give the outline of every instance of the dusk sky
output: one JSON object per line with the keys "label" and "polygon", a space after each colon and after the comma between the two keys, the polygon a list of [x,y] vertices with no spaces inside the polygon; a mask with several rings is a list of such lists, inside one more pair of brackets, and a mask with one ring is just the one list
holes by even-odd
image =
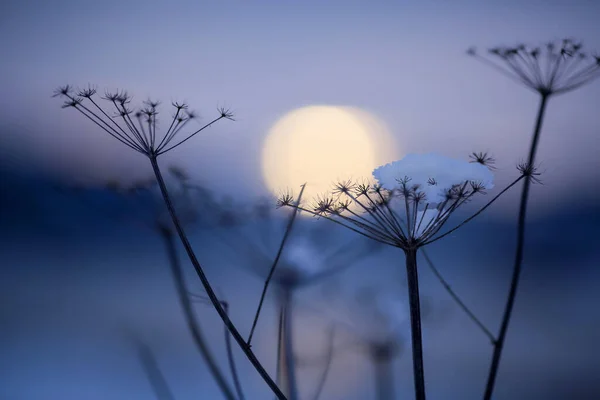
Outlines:
{"label": "dusk sky", "polygon": [[[34,1],[5,1],[0,7],[0,255],[0,400],[61,400],[152,399],[153,394],[134,351],[123,337],[125,327],[138,332],[153,350],[177,400],[221,398],[186,330],[159,235],[105,215],[107,190],[97,192],[97,209],[55,188],[79,185],[102,187],[109,179],[129,183],[153,176],[146,158],[124,147],[51,94],[60,85],[98,85],[98,91],[124,89],[134,96],[132,106],[150,97],[162,101],[163,129],[173,100],[186,101],[204,122],[213,119],[220,105],[233,109],[236,121],[222,121],[160,159],[161,166],[176,164],[218,197],[246,203],[270,192],[262,174],[261,153],[269,131],[280,118],[299,107],[319,105],[357,108],[377,118],[393,138],[392,160],[410,153],[435,153],[465,159],[474,151],[489,151],[497,160],[495,194],[519,175],[514,165],[526,158],[539,98],[466,54],[471,45],[483,50],[497,45],[536,44],[568,37],[582,40],[589,53],[600,52],[600,4],[595,1],[312,1]],[[600,334],[599,205],[600,80],[550,100],[537,157],[543,184],[532,187],[523,276],[499,374],[495,399],[600,399]],[[497,331],[508,288],[514,252],[519,188],[515,188],[474,222],[427,249],[439,268],[493,332]],[[428,394],[431,399],[480,399],[493,347],[453,302],[422,261],[422,291],[431,303],[431,314],[423,321]],[[244,264],[243,252],[221,245],[210,229],[194,230],[192,238],[210,277],[231,303],[233,320],[247,333],[263,281],[237,264]],[[390,248],[369,255],[347,271],[298,296],[299,309],[329,308],[331,293],[368,284],[406,297],[402,251]],[[373,399],[372,369],[364,354],[347,352],[335,359],[321,399]],[[325,344],[328,322],[308,312],[298,314],[298,354],[316,355]],[[274,374],[275,294],[271,295],[255,350]],[[227,369],[221,324],[211,307],[198,306],[198,315],[223,368]],[[397,399],[413,396],[409,329],[403,338],[407,350],[395,363]],[[235,348],[248,400],[269,398],[268,388]],[[317,366],[299,374],[304,398],[309,399],[319,374]],[[334,228],[335,233],[321,233],[343,244],[356,235]],[[180,251],[190,285],[201,291],[191,265]],[[285,224],[280,221],[268,248],[274,255]],[[460,216],[473,212],[477,205],[467,205]]]}

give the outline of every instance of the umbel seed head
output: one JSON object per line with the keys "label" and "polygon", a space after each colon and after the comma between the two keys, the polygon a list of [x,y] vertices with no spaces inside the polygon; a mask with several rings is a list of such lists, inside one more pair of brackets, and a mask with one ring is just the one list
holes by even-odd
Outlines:
{"label": "umbel seed head", "polygon": [[600,74],[600,57],[584,52],[582,43],[573,39],[568,38],[560,41],[551,42],[538,46],[530,46],[522,43],[512,47],[501,46],[490,48],[486,55],[478,53],[474,47],[467,50],[467,54],[474,57],[485,64],[497,70],[506,76],[544,96],[565,93],[578,88],[597,78]]}
{"label": "umbel seed head", "polygon": [[179,146],[200,132],[222,119],[233,120],[233,113],[229,109],[222,107],[217,108],[218,116],[192,133],[183,134],[184,129],[191,120],[197,119],[197,115],[192,111],[190,111],[185,103],[173,102],[172,105],[175,111],[168,129],[162,135],[158,133],[157,115],[160,102],[149,99],[143,102],[143,107],[136,111],[128,106],[133,98],[125,91],[106,91],[102,99],[108,103],[108,109],[104,109],[94,98],[98,90],[90,85],[84,89],[80,89],[75,92],[72,86],[66,85],[55,90],[53,96],[66,98],[62,108],[73,108],[118,141],[130,148],[153,159]]}
{"label": "umbel seed head", "polygon": [[336,183],[331,193],[319,196],[306,208],[292,203],[294,197],[288,194],[280,197],[278,205],[294,207],[315,216],[332,220],[356,232],[382,243],[404,249],[415,248],[425,244],[438,232],[452,214],[461,206],[469,201],[476,195],[485,194],[485,190],[493,188],[493,175],[491,171],[492,158],[486,153],[473,153],[471,162],[456,160],[434,154],[409,154],[402,159],[376,168],[373,172],[373,176],[377,182],[367,181],[360,182],[344,181]]}

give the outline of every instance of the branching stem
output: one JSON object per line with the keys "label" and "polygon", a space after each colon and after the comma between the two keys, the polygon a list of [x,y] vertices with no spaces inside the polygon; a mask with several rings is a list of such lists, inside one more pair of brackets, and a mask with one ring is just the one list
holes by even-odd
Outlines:
{"label": "branching stem", "polygon": [[169,195],[155,155],[149,157],[158,183],[165,202],[178,235],[210,301],[225,325],[248,359],[279,400],[287,400],[286,397],[266,371],[251,349],[237,329],[222,306],[202,268],[180,223]]}

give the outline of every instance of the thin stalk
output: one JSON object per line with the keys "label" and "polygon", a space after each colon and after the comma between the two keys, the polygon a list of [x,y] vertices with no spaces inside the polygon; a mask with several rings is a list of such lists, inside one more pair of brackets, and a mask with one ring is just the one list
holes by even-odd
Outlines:
{"label": "thin stalk", "polygon": [[[224,331],[226,348],[228,360],[231,372],[238,398],[238,400],[245,400],[245,398],[241,385],[235,362],[231,341],[231,335],[226,327],[224,327]],[[228,314],[229,312],[229,307],[227,302],[223,302],[223,306]]]}
{"label": "thin stalk", "polygon": [[[526,215],[529,192],[532,179],[526,179],[524,183],[520,201],[517,232],[517,244],[512,277],[507,301],[504,312],[500,329],[494,349],[493,355],[484,396],[484,400],[489,400],[491,399],[498,370],[504,343],[514,304],[522,266],[524,247]],[[541,97],[535,126],[528,158],[528,165],[533,167],[545,111],[549,95],[542,94]]]}
{"label": "thin stalk", "polygon": [[438,279],[445,289],[454,300],[457,304],[467,315],[482,331],[486,336],[490,339],[491,343],[495,345],[496,341],[495,337],[487,327],[475,315],[467,306],[461,298],[454,291],[449,284],[441,274],[432,261],[426,252],[424,248],[421,249],[422,253],[428,265],[436,277]]}
{"label": "thin stalk", "polygon": [[292,296],[289,290],[285,289],[280,301],[280,322],[279,327],[281,340],[280,344],[281,348],[279,352],[279,370],[281,374],[282,385],[283,389],[289,400],[298,400],[298,393],[296,377],[296,369],[293,348],[292,305]]}
{"label": "thin stalk", "polygon": [[[247,343],[249,347],[251,344],[252,338],[256,328],[269,285],[284,249],[286,243],[290,234],[298,212],[298,208],[294,208],[281,242],[276,255],[264,284],[262,292],[249,335]],[[297,207],[300,203],[306,184],[303,184],[296,205]]]}
{"label": "thin stalk", "polygon": [[[464,220],[453,228],[442,234],[434,238],[430,238],[436,235],[439,230],[444,224],[439,224],[436,231],[435,231],[429,235],[425,242],[420,244],[421,247],[428,245],[437,241],[444,237],[449,235],[463,226],[478,216],[500,198],[503,194],[509,190],[521,180],[527,178],[526,174],[522,174],[510,184],[506,187],[483,206],[476,212],[469,217]],[[421,237],[424,237],[423,233]]]}
{"label": "thin stalk", "polygon": [[[281,386],[282,382],[282,366],[280,361],[283,356],[283,314],[280,310],[278,318],[277,345],[276,368],[276,377],[278,386]],[[283,390],[286,392],[285,387]]]}
{"label": "thin stalk", "polygon": [[421,319],[420,310],[420,300],[418,282],[417,259],[417,249],[405,249],[409,297],[411,328],[412,353],[413,365],[413,370],[415,390],[415,400],[426,400],[425,387],[422,344]]}
{"label": "thin stalk", "polygon": [[246,342],[230,319],[217,297],[196,256],[176,214],[175,210],[168,192],[157,161],[156,156],[150,156],[150,161],[165,202],[179,237],[198,276],[208,297],[219,316],[248,359],[279,400],[287,400],[285,396],[277,386],[256,357],[250,347]]}
{"label": "thin stalk", "polygon": [[237,395],[239,400],[245,400],[245,398],[237,370],[233,353],[231,341],[231,335],[225,327],[225,340],[228,360],[230,367],[230,371],[232,375],[233,380]]}
{"label": "thin stalk", "polygon": [[160,369],[153,353],[147,345],[141,342],[137,342],[138,350],[138,356],[143,367],[148,380],[152,387],[154,393],[157,400],[175,400],[172,390],[171,390],[165,377]]}
{"label": "thin stalk", "polygon": [[165,229],[161,229],[161,235],[164,241],[168,254],[171,270],[178,294],[180,305],[183,311],[190,332],[197,347],[205,361],[212,375],[224,396],[227,400],[237,400],[234,395],[216,362],[208,346],[205,341],[188,294],[179,258],[177,253],[172,231]]}
{"label": "thin stalk", "polygon": [[[385,244],[392,246],[398,247],[396,242],[392,241],[387,241],[378,237],[373,236],[360,230],[353,227],[345,223],[339,221],[331,216],[325,215],[300,206],[290,206],[304,212],[310,215],[314,216],[318,218],[322,218],[344,227],[362,236],[376,241],[380,243]],[[349,219],[340,214],[336,214],[344,220]]]}
{"label": "thin stalk", "polygon": [[328,348],[325,357],[326,357],[325,368],[318,383],[317,388],[313,396],[313,400],[318,400],[324,388],[327,381],[328,375],[332,365],[334,349],[334,329],[332,328],[329,334]]}
{"label": "thin stalk", "polygon": [[393,370],[393,357],[386,356],[382,357],[373,357],[372,363],[374,364],[376,400],[393,400],[395,396]]}

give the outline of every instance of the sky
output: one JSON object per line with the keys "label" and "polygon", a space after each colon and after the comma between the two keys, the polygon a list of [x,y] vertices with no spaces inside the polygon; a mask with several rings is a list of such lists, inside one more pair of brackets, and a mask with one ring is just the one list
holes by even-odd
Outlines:
{"label": "sky", "polygon": [[[153,396],[133,351],[121,337],[125,321],[140,331],[155,353],[178,399],[218,398],[216,388],[192,346],[178,307],[160,238],[152,232],[115,221],[54,189],[74,184],[99,185],[110,179],[129,181],[152,176],[147,160],[116,142],[50,95],[63,84],[127,90],[138,99],[184,100],[207,121],[220,105],[233,108],[237,121],[224,121],[162,158],[161,165],[177,164],[214,192],[241,200],[259,197],[267,192],[261,173],[261,147],[272,125],[289,111],[312,104],[361,108],[383,121],[397,142],[399,159],[407,153],[434,152],[465,159],[472,151],[489,151],[497,158],[497,188],[501,188],[518,174],[514,166],[526,156],[538,101],[538,97],[466,55],[467,48],[544,42],[565,37],[583,39],[586,48],[600,51],[597,21],[600,5],[593,1],[337,1],[169,2],[147,1],[4,1],[0,7],[0,172],[0,247],[4,260],[0,266],[0,344],[0,399],[145,399]],[[598,174],[600,81],[550,100],[538,154],[543,184],[532,189],[524,274],[497,386],[496,399],[593,399],[600,394],[597,381],[600,323],[596,239],[600,220]],[[431,248],[431,255],[494,331],[498,325],[509,280],[513,253],[518,190],[509,193],[477,221]],[[491,350],[485,338],[459,311],[432,275],[423,270],[422,286],[437,310],[425,326],[426,360],[430,398],[468,399],[481,397]],[[209,275],[234,303],[233,314],[246,332],[262,279],[221,261],[218,252],[209,245],[214,238],[208,231],[195,234],[194,244],[204,252]],[[361,354],[343,354],[333,365],[323,399],[368,399],[372,392],[371,367]],[[343,287],[353,287],[371,279],[383,290],[399,290],[391,282],[403,280],[396,249],[387,249],[338,277]],[[275,311],[271,297],[259,346],[260,357],[272,361]],[[224,362],[221,328],[212,310],[199,308],[206,332]],[[239,352],[238,358],[250,398],[264,398],[268,392]],[[396,362],[398,395],[410,396],[410,357],[406,354]],[[311,321],[311,331],[299,345],[306,352],[318,345],[327,324]],[[321,309],[317,295],[298,298]],[[315,371],[307,371],[306,390],[312,390]],[[353,237],[339,232],[340,242]]]}

